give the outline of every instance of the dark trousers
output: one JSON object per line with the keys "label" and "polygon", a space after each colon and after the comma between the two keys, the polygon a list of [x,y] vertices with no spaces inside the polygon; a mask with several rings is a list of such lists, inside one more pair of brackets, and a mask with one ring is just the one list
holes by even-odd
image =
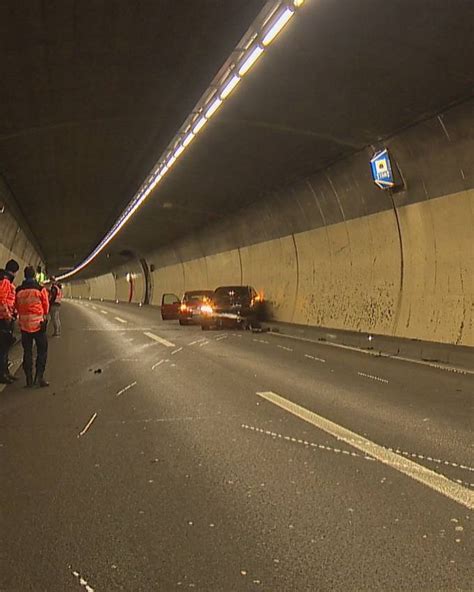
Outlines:
{"label": "dark trousers", "polygon": [[44,329],[33,333],[22,332],[22,344],[24,352],[23,361],[23,368],[27,376],[31,376],[33,369],[33,343],[36,343],[37,354],[36,359],[36,376],[41,377],[44,375],[47,360],[48,344],[47,335]]}
{"label": "dark trousers", "polygon": [[8,356],[9,350],[13,340],[12,334],[13,328],[13,322],[5,320],[0,320],[0,377],[1,377],[8,373]]}

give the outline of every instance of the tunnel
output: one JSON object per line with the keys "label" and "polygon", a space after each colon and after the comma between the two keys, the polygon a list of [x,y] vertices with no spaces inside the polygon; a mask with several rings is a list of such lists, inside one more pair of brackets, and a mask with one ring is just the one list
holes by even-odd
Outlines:
{"label": "tunnel", "polygon": [[0,377],[1,539],[0,590],[7,592],[202,590],[208,592],[275,591],[470,590],[474,489],[472,445],[474,374],[474,4],[469,0],[391,0],[332,0],[33,1],[0,3],[1,82],[0,103]]}

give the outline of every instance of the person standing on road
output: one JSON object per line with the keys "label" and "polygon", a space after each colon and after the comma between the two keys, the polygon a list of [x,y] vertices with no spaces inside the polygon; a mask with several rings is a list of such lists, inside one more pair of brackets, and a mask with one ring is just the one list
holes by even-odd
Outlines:
{"label": "person standing on road", "polygon": [[[49,302],[47,290],[39,284],[35,278],[35,269],[29,265],[24,271],[25,279],[16,292],[16,303],[24,353],[23,360],[23,368],[26,378],[26,387],[32,387],[35,383],[41,387],[46,387],[50,385],[44,378],[47,359],[48,343],[46,331],[49,308]],[[35,376],[33,380],[33,343],[35,343],[37,351]]]}
{"label": "person standing on road", "polygon": [[54,329],[53,336],[60,336],[61,332],[60,309],[63,295],[62,290],[62,286],[57,282],[55,277],[51,278],[52,283],[49,292],[49,296],[50,314]]}
{"label": "person standing on road", "polygon": [[0,384],[10,384],[17,378],[9,372],[9,361],[8,356],[9,350],[14,341],[13,330],[15,314],[15,289],[13,282],[20,265],[12,259],[7,262],[4,270],[0,270]]}

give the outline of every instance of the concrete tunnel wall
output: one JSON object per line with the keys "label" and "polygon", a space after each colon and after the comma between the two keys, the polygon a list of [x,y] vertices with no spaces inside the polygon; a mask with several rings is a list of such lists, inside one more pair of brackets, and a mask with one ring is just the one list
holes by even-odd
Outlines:
{"label": "concrete tunnel wall", "polygon": [[[371,147],[306,179],[302,179],[209,228],[147,256],[147,262],[154,265],[151,303],[160,304],[163,292],[180,294],[186,290],[236,283],[252,284],[270,302],[274,318],[280,321],[474,346],[473,314],[474,268],[474,102],[470,101],[413,127],[375,147]],[[387,146],[404,182],[403,189],[393,193],[377,189],[370,178],[369,161],[375,148]],[[116,294],[123,294],[116,279]]]}
{"label": "concrete tunnel wall", "polygon": [[[15,281],[17,285],[23,280],[23,269],[28,265],[32,265],[36,267],[41,261],[40,257],[25,235],[16,221],[6,208],[0,215],[0,268],[3,268],[7,261],[12,258],[19,262],[20,270]],[[0,194],[0,206],[2,206],[1,192]]]}

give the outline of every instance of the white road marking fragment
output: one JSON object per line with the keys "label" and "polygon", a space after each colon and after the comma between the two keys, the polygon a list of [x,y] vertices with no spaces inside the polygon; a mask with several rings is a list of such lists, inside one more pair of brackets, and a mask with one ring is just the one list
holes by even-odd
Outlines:
{"label": "white road marking fragment", "polygon": [[200,348],[201,347],[206,345],[210,342],[206,340],[199,344]]}
{"label": "white road marking fragment", "polygon": [[322,363],[326,363],[326,360],[318,357],[307,354],[305,354],[305,356],[306,358],[314,360]]}
{"label": "white road marking fragment", "polygon": [[153,365],[151,369],[153,370],[157,367],[164,363],[164,359],[160,360],[156,363]]}
{"label": "white road marking fragment", "polygon": [[135,381],[133,382],[116,393],[116,397],[118,397],[120,396],[127,391],[135,386],[138,383]]}
{"label": "white road marking fragment", "polygon": [[425,360],[420,360],[403,356],[388,354],[375,350],[368,350],[353,346],[350,346],[338,343],[334,343],[326,341],[315,341],[317,340],[281,333],[275,333],[270,331],[268,335],[276,337],[301,341],[317,345],[333,347],[344,349],[372,356],[385,358],[423,365],[446,371],[467,375],[474,375],[474,370],[470,370],[453,366],[443,365]]}
{"label": "white road marking fragment", "polygon": [[97,412],[93,414],[86,425],[81,432],[77,435],[78,438],[84,435],[86,435],[85,434],[91,426],[92,424],[95,420],[97,416]]}
{"label": "white road marking fragment", "polygon": [[116,316],[115,318],[114,316],[115,320],[116,320],[121,323],[125,323],[124,324],[128,322],[128,321]]}
{"label": "white road marking fragment", "polygon": [[461,485],[452,481],[446,477],[435,472],[377,444],[342,426],[315,413],[272,392],[257,392],[257,395],[274,404],[333,436],[338,439],[345,442],[385,464],[412,478],[420,483],[470,509],[474,509],[474,493]]}
{"label": "white road marking fragment", "polygon": [[363,377],[378,381],[384,383],[389,383],[389,381],[385,379],[372,375],[361,372],[358,372],[358,375]]}
{"label": "white road marking fragment", "polygon": [[343,455],[361,458],[371,461],[376,460],[372,457],[347,450],[343,450],[320,444],[315,443],[289,436],[282,435],[282,433],[274,432],[246,424],[241,424],[242,428],[266,435],[270,436],[274,439],[281,439],[295,443],[301,444],[308,448],[323,450],[336,453],[342,453]]}
{"label": "white road marking fragment", "polygon": [[71,572],[73,576],[77,579],[81,587],[83,587],[86,591],[87,592],[95,592],[94,588],[88,584],[88,582],[75,570]]}
{"label": "white road marking fragment", "polygon": [[97,310],[97,307],[93,305],[92,304],[92,309],[95,310]]}
{"label": "white road marking fragment", "polygon": [[157,342],[167,347],[175,347],[175,344],[153,333],[149,332],[144,332],[144,335]]}
{"label": "white road marking fragment", "polygon": [[105,315],[108,315],[108,312],[104,310],[101,310],[100,312]]}
{"label": "white road marking fragment", "polygon": [[279,345],[277,345],[277,347],[286,351],[292,352],[294,350],[291,348],[289,348],[285,346]]}
{"label": "white road marking fragment", "polygon": [[178,353],[183,350],[183,347],[180,347],[177,349],[172,352],[171,351],[171,355],[174,355]]}

